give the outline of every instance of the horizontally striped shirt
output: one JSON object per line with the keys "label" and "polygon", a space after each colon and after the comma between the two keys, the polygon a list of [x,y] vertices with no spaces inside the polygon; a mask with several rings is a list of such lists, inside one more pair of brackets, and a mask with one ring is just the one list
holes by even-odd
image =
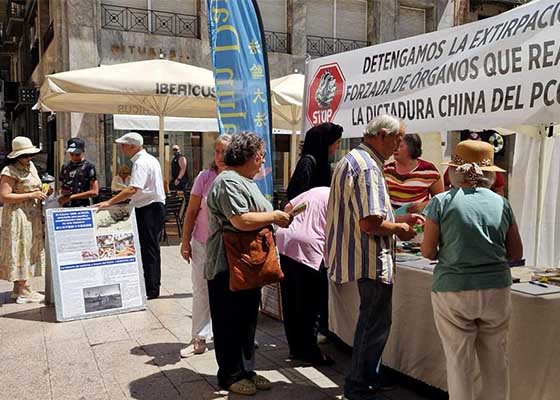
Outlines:
{"label": "horizontally striped shirt", "polygon": [[359,221],[369,216],[380,216],[390,222],[394,222],[394,215],[382,170],[384,161],[381,155],[363,142],[358,147],[351,151],[337,164],[332,179],[327,218],[325,260],[332,280],[338,283],[343,283],[357,280],[361,278],[379,279],[388,284],[392,283],[394,270],[394,235],[384,236],[368,235],[360,230]]}
{"label": "horizontally striped shirt", "polygon": [[429,201],[430,197],[430,187],[441,178],[440,174],[435,165],[430,162],[418,158],[418,165],[410,172],[402,175],[397,172],[396,163],[394,161],[385,165],[384,172],[392,204],[395,209],[399,208],[410,203]]}

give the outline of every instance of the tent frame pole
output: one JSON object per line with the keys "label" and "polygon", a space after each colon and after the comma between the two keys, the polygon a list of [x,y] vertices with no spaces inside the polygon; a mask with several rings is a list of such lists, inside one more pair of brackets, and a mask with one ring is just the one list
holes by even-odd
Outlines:
{"label": "tent frame pole", "polygon": [[165,156],[164,151],[165,145],[165,141],[164,137],[165,137],[164,117],[161,113],[159,116],[159,129],[158,146],[159,160],[161,165],[162,173],[164,170]]}

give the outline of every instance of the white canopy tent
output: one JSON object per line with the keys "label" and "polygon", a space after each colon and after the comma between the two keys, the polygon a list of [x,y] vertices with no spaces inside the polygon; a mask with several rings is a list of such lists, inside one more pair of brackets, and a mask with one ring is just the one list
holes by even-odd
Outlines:
{"label": "white canopy tent", "polygon": [[209,118],[216,118],[216,104],[214,96],[214,77],[212,71],[202,68],[162,59],[102,66],[48,75],[42,87],[38,106],[41,110],[107,114],[124,114],[155,115],[159,117],[159,149],[160,161],[163,166],[164,146],[164,116],[183,116]]}
{"label": "white canopy tent", "polygon": [[271,94],[272,108],[274,117],[273,126],[278,127],[282,126],[282,120],[289,125],[289,129],[291,129],[292,133],[290,144],[290,171],[293,172],[297,161],[298,139],[297,132],[300,128],[301,122],[304,86],[304,74],[291,74],[271,81]]}
{"label": "white canopy tent", "polygon": [[[219,131],[217,118],[196,118],[174,117],[164,117],[164,131],[174,131],[215,132]],[[159,130],[159,118],[154,116],[140,115],[117,115],[114,115],[114,121],[113,125],[115,129],[124,130],[131,130],[135,131],[152,130]]]}
{"label": "white canopy tent", "polygon": [[514,210],[524,245],[524,252],[527,265],[543,267],[560,267],[560,249],[558,245],[560,238],[560,211],[558,204],[560,197],[560,125],[556,125],[551,133],[549,126],[533,127],[528,131],[519,130],[516,139],[513,164],[511,174],[509,199]]}
{"label": "white canopy tent", "polygon": [[[218,131],[213,71],[177,62],[160,59],[103,66],[48,75],[41,89],[40,99],[34,108],[46,112],[73,112],[107,114],[116,114],[115,121],[121,129],[159,130],[159,147],[160,161],[163,166],[164,142],[164,130],[186,130],[204,132]],[[271,93],[274,128],[292,130],[292,162],[295,163],[297,150],[297,139],[296,132],[300,127],[304,80],[302,74],[294,74],[276,79],[271,82]],[[158,127],[154,127],[154,118],[149,116],[158,116]]]}

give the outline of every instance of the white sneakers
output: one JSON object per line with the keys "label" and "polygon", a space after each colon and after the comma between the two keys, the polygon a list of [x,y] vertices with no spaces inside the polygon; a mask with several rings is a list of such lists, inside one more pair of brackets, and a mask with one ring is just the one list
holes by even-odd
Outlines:
{"label": "white sneakers", "polygon": [[182,358],[187,358],[191,356],[192,355],[196,355],[203,354],[206,350],[207,348],[206,341],[202,339],[194,338],[193,339],[189,345],[185,348],[180,350],[180,354]]}
{"label": "white sneakers", "polygon": [[44,302],[45,296],[42,294],[32,290],[28,285],[19,289],[19,292],[17,292],[15,287],[10,296],[12,299],[15,298],[17,304],[36,303],[40,303]]}

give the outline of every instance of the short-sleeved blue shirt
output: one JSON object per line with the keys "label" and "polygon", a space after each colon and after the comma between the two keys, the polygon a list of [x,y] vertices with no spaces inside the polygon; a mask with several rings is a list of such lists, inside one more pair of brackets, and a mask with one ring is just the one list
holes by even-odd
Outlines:
{"label": "short-sleeved blue shirt", "polygon": [[425,215],[439,226],[439,242],[438,263],[434,271],[433,291],[456,291],[508,287],[512,282],[506,254],[506,237],[509,229],[515,221],[511,206],[506,199],[486,188],[456,188],[446,192],[439,194],[432,199],[424,211]]}

